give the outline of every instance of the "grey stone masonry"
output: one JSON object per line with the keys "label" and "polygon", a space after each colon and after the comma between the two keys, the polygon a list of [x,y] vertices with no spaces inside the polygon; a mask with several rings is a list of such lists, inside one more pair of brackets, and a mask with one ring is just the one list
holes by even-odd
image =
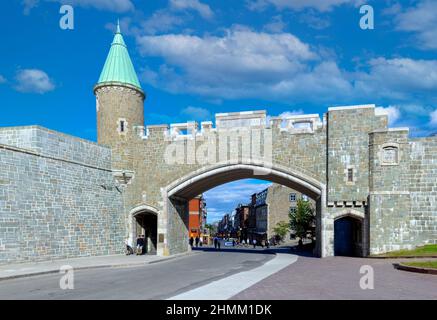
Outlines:
{"label": "grey stone masonry", "polygon": [[34,151],[41,155],[72,161],[99,168],[111,169],[111,149],[103,147],[93,142],[68,135],[38,126],[27,126],[25,127],[10,127],[0,128],[0,144],[3,144]]}
{"label": "grey stone masonry", "polygon": [[74,257],[116,254],[123,252],[125,224],[125,220],[120,213],[123,209],[121,189],[114,180],[111,168],[111,150],[83,140],[38,127],[0,129],[0,132],[0,208],[0,263],[12,263]]}
{"label": "grey stone masonry", "polygon": [[410,140],[409,144],[410,148],[410,169],[408,172],[410,187],[410,199],[411,203],[410,224],[415,241],[415,243],[437,243],[437,137],[429,137],[431,138],[414,139]]}
{"label": "grey stone masonry", "polygon": [[[327,121],[328,125],[327,134],[328,147],[327,151],[328,157],[327,162],[328,174],[328,202],[340,202],[357,201],[366,202],[369,192],[369,153],[368,149],[369,141],[369,133],[377,129],[383,129],[387,127],[386,117],[380,117],[375,114],[375,108],[373,105],[365,106],[367,105],[354,108],[330,108],[327,115]],[[352,170],[352,181],[348,181],[348,169]]]}

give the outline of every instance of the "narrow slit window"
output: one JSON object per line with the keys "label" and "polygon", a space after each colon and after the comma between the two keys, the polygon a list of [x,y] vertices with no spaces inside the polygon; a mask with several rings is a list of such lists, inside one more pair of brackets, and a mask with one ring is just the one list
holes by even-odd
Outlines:
{"label": "narrow slit window", "polygon": [[126,121],[122,120],[120,122],[120,132],[125,132],[125,122]]}
{"label": "narrow slit window", "polygon": [[348,178],[347,176],[348,182],[353,182],[354,180],[354,172],[352,168],[350,168],[347,170]]}

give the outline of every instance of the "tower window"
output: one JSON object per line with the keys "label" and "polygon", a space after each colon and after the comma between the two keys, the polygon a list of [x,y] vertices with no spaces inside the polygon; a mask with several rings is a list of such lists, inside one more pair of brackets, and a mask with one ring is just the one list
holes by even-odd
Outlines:
{"label": "tower window", "polygon": [[348,168],[347,171],[347,181],[350,182],[354,182],[354,173],[353,168]]}
{"label": "tower window", "polygon": [[127,133],[128,129],[128,122],[123,118],[119,118],[117,121],[117,130],[120,135],[125,135]]}
{"label": "tower window", "polygon": [[289,198],[290,196],[290,202],[296,202],[296,197],[297,199],[296,193],[290,193]]}

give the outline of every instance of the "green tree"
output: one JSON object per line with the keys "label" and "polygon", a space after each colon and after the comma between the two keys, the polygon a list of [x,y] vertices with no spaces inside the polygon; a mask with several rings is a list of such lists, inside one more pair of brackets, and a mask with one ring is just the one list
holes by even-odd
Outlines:
{"label": "green tree", "polygon": [[214,225],[210,224],[205,224],[205,228],[209,230],[210,235],[212,235],[216,233],[216,231]]}
{"label": "green tree", "polygon": [[302,246],[303,244],[303,240],[307,238],[310,234],[310,238],[313,239],[313,236],[315,220],[314,211],[311,205],[308,201],[304,201],[303,199],[298,199],[296,210],[291,210],[289,215],[290,219],[290,227],[295,233],[298,238],[299,236],[299,245]]}
{"label": "green tree", "polygon": [[275,235],[279,237],[280,241],[282,241],[288,232],[290,228],[290,224],[284,221],[280,221],[282,222],[278,222],[276,226],[275,226],[273,230],[275,234]]}

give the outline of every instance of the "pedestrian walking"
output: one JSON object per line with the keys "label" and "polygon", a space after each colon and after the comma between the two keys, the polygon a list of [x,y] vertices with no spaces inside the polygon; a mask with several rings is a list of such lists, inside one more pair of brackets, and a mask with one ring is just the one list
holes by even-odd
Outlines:
{"label": "pedestrian walking", "polygon": [[218,247],[218,241],[217,237],[213,237],[215,238],[213,240],[215,249],[219,248]]}
{"label": "pedestrian walking", "polygon": [[189,242],[191,248],[193,248],[194,242],[194,238],[192,237],[190,237]]}
{"label": "pedestrian walking", "polygon": [[142,235],[141,235],[137,238],[136,253],[138,255],[142,255],[143,251],[144,243],[144,239]]}
{"label": "pedestrian walking", "polygon": [[198,235],[195,240],[196,247],[199,247],[199,242],[200,240]]}
{"label": "pedestrian walking", "polygon": [[253,239],[252,243],[253,245],[254,250],[256,247],[257,242],[256,239]]}
{"label": "pedestrian walking", "polygon": [[199,242],[200,247],[204,246],[203,245],[203,239],[204,238],[200,237]]}
{"label": "pedestrian walking", "polygon": [[270,243],[268,239],[267,239],[265,243],[267,248],[269,249],[270,247]]}

